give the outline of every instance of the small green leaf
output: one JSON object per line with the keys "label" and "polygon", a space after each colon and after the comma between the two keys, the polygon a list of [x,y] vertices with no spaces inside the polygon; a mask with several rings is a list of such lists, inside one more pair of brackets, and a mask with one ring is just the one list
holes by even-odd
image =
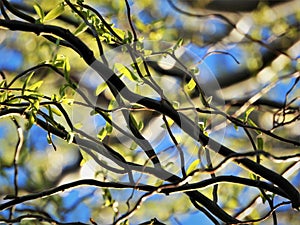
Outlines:
{"label": "small green leaf", "polygon": [[74,35],[77,36],[86,31],[88,27],[88,25],[84,22],[82,22],[77,28],[74,32]]}
{"label": "small green leaf", "polygon": [[106,85],[108,84],[104,82],[104,83],[101,84],[97,86],[96,90],[95,91],[95,96],[97,96],[101,93],[109,86]]}
{"label": "small green leaf", "polygon": [[44,20],[44,17],[45,15],[43,10],[39,4],[37,3],[36,3],[33,5],[34,9],[39,17],[41,22],[45,21]]}
{"label": "small green leaf", "polygon": [[101,141],[105,138],[107,134],[107,130],[104,128],[102,128],[98,134],[97,136],[100,141]]}
{"label": "small green leaf", "polygon": [[34,101],[33,105],[34,109],[38,110],[40,105],[40,103],[37,99],[36,101]]}
{"label": "small green leaf", "polygon": [[71,68],[69,60],[66,56],[64,62],[63,66],[65,78],[68,83],[71,84],[70,76],[70,72]]}
{"label": "small green leaf", "polygon": [[62,116],[62,115],[61,111],[54,107],[49,108],[51,109],[51,112],[58,116]]}
{"label": "small green leaf", "polygon": [[173,48],[174,51],[181,47],[183,44],[183,40],[181,37],[177,42]]}
{"label": "small green leaf", "polygon": [[257,139],[257,147],[259,150],[263,150],[264,148],[264,143],[263,138],[259,137]]}
{"label": "small green leaf", "polygon": [[107,135],[110,135],[112,133],[113,129],[113,127],[108,123],[106,123],[106,127],[105,128],[107,132]]}
{"label": "small green leaf", "polygon": [[31,111],[28,112],[29,116],[28,121],[26,124],[26,129],[29,130],[35,123],[36,119],[36,115]]}
{"label": "small green leaf", "polygon": [[172,101],[172,106],[176,109],[178,109],[180,106],[180,102],[176,101]]}
{"label": "small green leaf", "polygon": [[152,50],[148,50],[144,49],[144,56],[147,57],[145,56],[150,56],[152,54]]}
{"label": "small green leaf", "polygon": [[[253,122],[255,121],[252,121],[249,117],[247,121],[247,122],[249,125],[255,127],[259,127]],[[258,134],[262,134],[262,132],[258,130],[254,129],[254,131]]]}
{"label": "small green leaf", "polygon": [[133,141],[131,144],[130,149],[130,150],[134,150],[138,147],[137,143]]}
{"label": "small green leaf", "polygon": [[144,125],[143,121],[139,121],[138,126],[138,130],[141,131],[142,131],[143,127],[144,129]]}
{"label": "small green leaf", "polygon": [[94,110],[91,110],[90,115],[91,116],[97,115],[98,114],[96,110],[92,109]]}
{"label": "small green leaf", "polygon": [[117,70],[117,71],[121,76],[121,74],[125,76],[132,81],[138,81],[138,77],[130,70],[125,66],[119,63],[115,63],[114,66],[115,70]]}
{"label": "small green leaf", "polygon": [[189,166],[186,172],[187,176],[188,175],[197,168],[200,163],[200,159],[197,159],[193,161]]}
{"label": "small green leaf", "polygon": [[[174,123],[174,122],[171,118],[167,117],[166,120],[167,118],[167,122],[170,128]],[[161,126],[162,128],[166,129],[166,125],[164,122]]]}
{"label": "small green leaf", "polygon": [[64,11],[64,3],[60,3],[59,5],[48,12],[45,16],[43,21],[49,21],[54,19],[61,15]]}
{"label": "small green leaf", "polygon": [[184,89],[188,92],[192,91],[196,86],[196,82],[192,79],[184,86]]}
{"label": "small green leaf", "polygon": [[73,105],[74,101],[74,99],[72,98],[63,98],[61,101],[62,104]]}
{"label": "small green leaf", "polygon": [[129,114],[131,124],[132,124],[137,130],[139,126],[138,123],[135,118],[132,114]]}
{"label": "small green leaf", "polygon": [[27,77],[22,87],[22,95],[24,95],[25,91],[25,90],[31,79],[35,72],[31,72]]}
{"label": "small green leaf", "polygon": [[82,128],[83,124],[81,123],[77,123],[72,126],[76,129],[78,129]]}
{"label": "small green leaf", "polygon": [[211,104],[213,97],[214,96],[211,96],[207,98],[206,101],[208,104]]}
{"label": "small green leaf", "polygon": [[74,132],[69,132],[67,136],[67,140],[68,144],[74,143],[73,142],[75,136]]}
{"label": "small green leaf", "polygon": [[244,117],[244,121],[247,121],[249,117],[249,116],[254,109],[255,111],[255,107],[251,107],[248,109],[247,110],[245,113]]}
{"label": "small green leaf", "polygon": [[258,176],[252,173],[250,173],[250,179],[255,180],[259,179],[258,178]]}
{"label": "small green leaf", "polygon": [[122,39],[124,39],[126,34],[125,31],[124,31],[121,29],[117,28],[113,28],[114,32]]}
{"label": "small green leaf", "polygon": [[27,88],[30,90],[35,91],[40,88],[40,87],[43,83],[43,80],[39,81],[38,81],[33,84]]}
{"label": "small green leaf", "polygon": [[117,108],[117,101],[114,99],[112,99],[109,104],[108,106],[108,110],[113,110],[116,106]]}

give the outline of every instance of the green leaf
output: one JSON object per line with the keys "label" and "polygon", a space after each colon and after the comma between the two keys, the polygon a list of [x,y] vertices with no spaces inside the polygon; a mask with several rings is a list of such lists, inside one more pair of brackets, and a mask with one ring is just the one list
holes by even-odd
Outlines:
{"label": "green leaf", "polygon": [[211,96],[207,98],[206,101],[208,104],[211,104],[213,97],[214,96]]}
{"label": "green leaf", "polygon": [[247,110],[245,113],[244,117],[244,121],[248,121],[249,116],[254,109],[255,111],[255,107],[251,107],[248,109]]}
{"label": "green leaf", "polygon": [[185,91],[189,92],[193,90],[196,86],[196,82],[192,79],[184,86]]}
{"label": "green leaf", "polygon": [[[247,121],[247,122],[249,125],[255,127],[259,127],[253,122],[255,121],[252,121],[249,117]],[[262,134],[262,132],[258,130],[254,129],[254,131],[258,134]]]}
{"label": "green leaf", "polygon": [[119,63],[115,63],[114,66],[115,70],[121,75],[121,74],[125,76],[132,81],[138,81],[138,77],[130,70],[125,66]]}
{"label": "green leaf", "polygon": [[73,141],[75,136],[74,132],[68,132],[67,139],[68,144],[71,144]]}
{"label": "green leaf", "polygon": [[45,16],[43,21],[49,21],[54,19],[61,15],[64,11],[64,3],[60,3],[59,5],[48,12]]}
{"label": "green leaf", "polygon": [[193,161],[189,166],[186,172],[187,176],[188,175],[197,168],[200,163],[200,159],[197,159]]}
{"label": "green leaf", "polygon": [[250,173],[250,179],[253,180],[257,180],[258,178],[258,176],[252,173]]}
{"label": "green leaf", "polygon": [[174,100],[173,102],[172,100],[172,105],[175,109],[179,109],[180,105],[180,102]]}
{"label": "green leaf", "polygon": [[51,113],[53,113],[58,116],[62,116],[62,115],[61,111],[54,107],[50,107]]}
{"label": "green leaf", "polygon": [[138,130],[141,131],[142,131],[143,127],[144,129],[144,125],[143,121],[139,121],[138,126]]}
{"label": "green leaf", "polygon": [[259,150],[263,150],[264,148],[264,143],[263,138],[259,137],[257,139],[257,147]]}
{"label": "green leaf", "polygon": [[[170,128],[174,123],[174,122],[171,118],[167,117],[166,119],[169,126]],[[166,129],[166,124],[164,123],[160,126],[165,129]]]}
{"label": "green leaf", "polygon": [[76,129],[78,129],[82,128],[83,124],[81,123],[77,123],[72,126]]}
{"label": "green leaf", "polygon": [[134,127],[139,130],[139,125],[135,118],[132,114],[129,114],[130,120],[131,123],[132,121],[131,125],[132,123]]}
{"label": "green leaf", "polygon": [[151,55],[152,54],[152,50],[148,50],[144,49],[143,53],[144,51],[144,54],[145,58],[146,57]]}
{"label": "green leaf", "polygon": [[62,104],[73,105],[74,101],[74,99],[72,98],[63,98],[61,101]]}
{"label": "green leaf", "polygon": [[173,48],[174,51],[181,47],[183,44],[183,40],[181,37],[177,42]]}
{"label": "green leaf", "polygon": [[106,84],[105,82],[97,86],[96,90],[95,91],[95,96],[97,96],[101,93],[108,87],[107,82]]}
{"label": "green leaf", "polygon": [[45,21],[44,20],[44,17],[45,15],[43,10],[39,4],[37,3],[36,3],[33,5],[34,9],[39,17],[41,22]]}
{"label": "green leaf", "polygon": [[113,129],[113,127],[108,123],[106,123],[106,127],[105,128],[107,132],[107,135],[110,135],[112,133]]}
{"label": "green leaf", "polygon": [[126,34],[126,32],[121,29],[117,28],[113,28],[114,32],[122,39],[124,39]]}
{"label": "green leaf", "polygon": [[130,150],[134,150],[138,147],[137,143],[133,141],[130,146]]}
{"label": "green leaf", "polygon": [[40,87],[43,83],[42,79],[41,81],[38,81],[33,84],[27,88],[30,90],[35,91],[40,88]]}
{"label": "green leaf", "polygon": [[82,22],[77,28],[74,32],[75,37],[76,36],[80,36],[79,35],[87,30],[88,26],[85,22]]}
{"label": "green leaf", "polygon": [[36,120],[36,115],[31,111],[28,112],[29,116],[28,121],[26,125],[26,129],[28,130],[35,124]]}
{"label": "green leaf", "polygon": [[22,95],[24,95],[26,87],[29,83],[31,79],[35,72],[31,72],[27,77],[22,87]]}
{"label": "green leaf", "polygon": [[71,83],[70,78],[70,72],[71,68],[70,63],[68,58],[66,57],[64,61],[63,67],[64,71],[65,79],[69,82],[67,83]]}
{"label": "green leaf", "polygon": [[107,130],[104,128],[102,128],[97,135],[97,136],[101,142],[104,138],[105,138],[107,134]]}

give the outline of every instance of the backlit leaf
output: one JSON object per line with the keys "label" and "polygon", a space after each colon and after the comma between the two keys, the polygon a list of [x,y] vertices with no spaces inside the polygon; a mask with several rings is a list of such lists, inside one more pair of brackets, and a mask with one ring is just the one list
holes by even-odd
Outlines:
{"label": "backlit leaf", "polygon": [[197,168],[200,163],[200,159],[197,159],[193,161],[189,166],[186,172],[187,176],[188,175]]}
{"label": "backlit leaf", "polygon": [[43,21],[49,21],[54,19],[61,15],[64,11],[64,5],[65,4],[61,3],[59,5],[48,12],[45,16]]}

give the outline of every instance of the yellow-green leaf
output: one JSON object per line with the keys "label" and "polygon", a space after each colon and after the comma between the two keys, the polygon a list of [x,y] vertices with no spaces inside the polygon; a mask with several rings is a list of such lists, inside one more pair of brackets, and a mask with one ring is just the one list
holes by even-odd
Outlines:
{"label": "yellow-green leaf", "polygon": [[257,139],[257,147],[259,150],[263,150],[264,148],[264,143],[263,138],[259,137]]}
{"label": "yellow-green leaf", "polygon": [[64,3],[60,3],[59,5],[48,12],[45,16],[43,21],[49,21],[54,19],[61,15],[64,11]]}
{"label": "yellow-green leaf", "polygon": [[97,86],[96,90],[95,91],[95,95],[97,96],[101,93],[109,86],[106,85],[108,84],[104,82],[104,83],[101,84]]}
{"label": "yellow-green leaf", "polygon": [[77,28],[74,32],[74,35],[77,36],[84,32],[85,32],[85,31],[88,27],[88,25],[84,22],[82,22]]}
{"label": "yellow-green leaf", "polygon": [[43,10],[39,4],[37,3],[36,3],[33,5],[34,9],[39,17],[41,22],[43,22],[44,18],[45,15]]}
{"label": "yellow-green leaf", "polygon": [[187,176],[188,175],[197,168],[200,163],[200,159],[197,159],[193,161],[189,166],[186,172]]}
{"label": "yellow-green leaf", "polygon": [[122,39],[124,39],[126,34],[125,31],[122,30],[118,28],[113,28],[114,32]]}
{"label": "yellow-green leaf", "polygon": [[186,91],[191,91],[196,87],[196,83],[192,78],[185,86]]}
{"label": "yellow-green leaf", "polygon": [[38,81],[33,84],[29,87],[27,88],[30,90],[34,91],[38,89],[39,87],[40,89],[40,87],[43,83],[42,79],[41,81]]}
{"label": "yellow-green leaf", "polygon": [[247,109],[246,113],[245,111],[244,121],[247,121],[249,116],[251,113],[255,108],[256,107],[249,107],[251,108]]}
{"label": "yellow-green leaf", "polygon": [[117,72],[121,75],[121,74],[125,76],[132,81],[137,81],[138,79],[137,77],[133,72],[123,65],[119,63],[115,63],[114,67]]}
{"label": "yellow-green leaf", "polygon": [[[259,127],[253,122],[255,121],[252,121],[249,117],[247,121],[247,122],[250,126],[257,127]],[[257,134],[261,134],[262,132],[258,130],[254,129],[254,130]]]}
{"label": "yellow-green leaf", "polygon": [[51,107],[51,112],[57,115],[57,116],[61,116],[62,115],[61,111],[54,107]]}

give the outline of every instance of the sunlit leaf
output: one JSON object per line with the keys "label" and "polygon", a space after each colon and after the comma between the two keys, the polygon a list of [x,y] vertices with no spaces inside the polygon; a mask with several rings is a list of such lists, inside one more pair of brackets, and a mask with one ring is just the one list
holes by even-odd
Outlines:
{"label": "sunlit leaf", "polygon": [[108,123],[106,123],[106,127],[105,128],[107,132],[107,135],[110,135],[112,133],[113,129],[113,127]]}
{"label": "sunlit leaf", "polygon": [[22,91],[22,95],[24,95],[25,91],[25,90],[31,79],[35,72],[31,72],[27,77],[24,83],[23,84]]}
{"label": "sunlit leaf", "polygon": [[98,139],[101,141],[105,138],[107,134],[107,130],[104,128],[103,127],[97,135]]}
{"label": "sunlit leaf", "polygon": [[51,107],[51,112],[58,116],[62,116],[62,115],[61,111],[56,108],[57,107]]}
{"label": "sunlit leaf", "polygon": [[115,70],[120,74],[124,75],[125,76],[132,81],[137,81],[138,79],[138,77],[130,70],[125,66],[119,63],[115,63],[114,66]]}
{"label": "sunlit leaf", "polygon": [[64,3],[60,3],[59,5],[48,12],[45,16],[43,20],[44,22],[52,20],[56,18],[61,15],[64,11]]}
{"label": "sunlit leaf", "polygon": [[257,139],[257,147],[259,150],[263,150],[264,148],[264,143],[263,138],[259,137]]}
{"label": "sunlit leaf", "polygon": [[199,160],[201,159],[197,159],[193,161],[189,166],[186,172],[187,176],[188,175],[197,168],[201,161]]}
{"label": "sunlit leaf", "polygon": [[34,91],[40,88],[40,87],[43,83],[42,79],[41,81],[38,81],[33,84],[26,89],[28,89]]}
{"label": "sunlit leaf", "polygon": [[134,150],[138,147],[137,143],[133,141],[130,146],[130,150]]}
{"label": "sunlit leaf", "polygon": [[122,39],[124,39],[126,34],[125,31],[124,31],[121,29],[117,28],[113,28],[113,31]]}
{"label": "sunlit leaf", "polygon": [[76,29],[74,32],[75,37],[76,36],[80,36],[79,35],[87,30],[88,26],[85,22],[82,22]]}
{"label": "sunlit leaf", "polygon": [[[255,122],[249,118],[248,117],[247,123],[248,121],[248,124],[254,127],[258,127],[257,124],[253,123]],[[254,129],[254,130],[257,134],[261,134],[262,132],[258,130]]]}
{"label": "sunlit leaf", "polygon": [[255,110],[255,107],[250,107],[250,109],[249,107],[245,113],[244,117],[244,121],[247,121],[249,116],[251,113],[251,112]]}
{"label": "sunlit leaf", "polygon": [[83,127],[83,124],[81,123],[75,123],[77,124],[73,124],[73,126],[75,129],[79,129]]}
{"label": "sunlit leaf", "polygon": [[174,47],[173,48],[174,51],[181,47],[183,44],[183,40],[181,37],[176,43]]}
{"label": "sunlit leaf", "polygon": [[68,132],[67,139],[68,144],[71,144],[73,141],[75,136],[74,132]]}
{"label": "sunlit leaf", "polygon": [[196,83],[193,79],[189,79],[191,80],[184,86],[184,89],[188,92],[192,91],[196,86]]}
{"label": "sunlit leaf", "polygon": [[97,96],[101,93],[108,87],[107,83],[103,82],[105,83],[100,83],[102,84],[98,85],[95,91],[95,96]]}
{"label": "sunlit leaf", "polygon": [[40,5],[36,2],[35,2],[34,6],[33,4],[34,9],[39,17],[41,22],[45,21],[44,20],[44,17],[45,15],[43,10]]}

